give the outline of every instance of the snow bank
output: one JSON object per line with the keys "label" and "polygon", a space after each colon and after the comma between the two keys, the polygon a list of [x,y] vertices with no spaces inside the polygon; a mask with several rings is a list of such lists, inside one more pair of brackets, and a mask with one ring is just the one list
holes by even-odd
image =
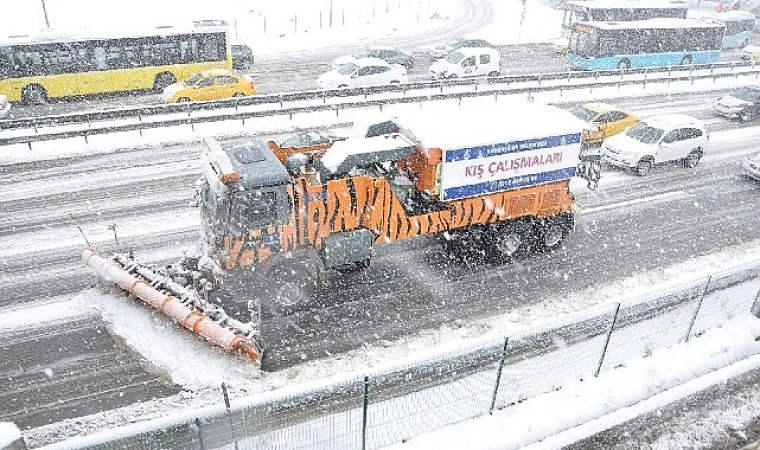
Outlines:
{"label": "snow bank", "polygon": [[[727,322],[723,326],[709,331],[699,338],[673,348],[656,351],[651,357],[630,361],[625,367],[605,372],[599,377],[572,383],[555,392],[543,394],[485,417],[470,420],[436,431],[415,437],[406,443],[385,447],[389,450],[438,449],[496,449],[505,450],[523,448],[532,450],[558,448],[657,408],[666,405],[747,371],[760,367],[760,343],[756,339],[760,334],[760,320],[747,313]],[[586,423],[582,428],[572,429]]]}
{"label": "snow bank", "polygon": [[19,429],[17,428],[15,424],[7,422],[0,422],[0,449],[4,448],[8,446],[21,438],[21,434]]}

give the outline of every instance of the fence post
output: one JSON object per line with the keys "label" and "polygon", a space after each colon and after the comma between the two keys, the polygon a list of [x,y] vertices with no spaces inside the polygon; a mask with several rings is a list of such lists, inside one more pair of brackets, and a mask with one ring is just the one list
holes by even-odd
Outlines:
{"label": "fence post", "polygon": [[691,332],[694,324],[701,308],[702,303],[707,290],[709,286],[711,279],[711,275],[705,283],[704,287],[701,294],[694,314],[690,321],[685,337],[684,341],[687,342],[689,341]]}
{"label": "fence post", "polygon": [[234,425],[232,420],[230,402],[226,385],[224,382],[221,386],[222,388],[223,394],[227,415],[230,428],[233,440],[235,450],[239,450]]}
{"label": "fence post", "polygon": [[502,352],[498,368],[497,373],[492,399],[489,411],[489,414],[492,414],[494,409],[498,391],[500,384],[500,380],[505,362],[509,338],[506,337],[503,345]]}
{"label": "fence post", "polygon": [[205,450],[205,446],[202,433],[200,419],[196,417],[195,422],[196,425],[199,443],[199,450]]}
{"label": "fence post", "polygon": [[603,347],[601,356],[596,370],[594,374],[595,377],[598,377],[605,358],[611,336],[612,333],[615,327],[620,308],[620,303],[617,303],[614,313],[613,318],[606,336],[605,342]]}
{"label": "fence post", "polygon": [[757,293],[753,304],[751,308],[751,313],[757,317],[760,318],[760,291],[759,289]]}
{"label": "fence post", "polygon": [[364,376],[363,393],[362,418],[362,450],[366,450],[367,424],[368,397],[368,386],[369,376]]}

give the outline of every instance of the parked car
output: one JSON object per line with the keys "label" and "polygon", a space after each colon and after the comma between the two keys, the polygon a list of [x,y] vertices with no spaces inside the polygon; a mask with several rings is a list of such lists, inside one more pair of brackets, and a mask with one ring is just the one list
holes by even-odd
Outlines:
{"label": "parked car", "polygon": [[709,138],[703,122],[690,116],[678,114],[652,116],[639,122],[622,133],[611,137],[604,141],[601,151],[603,161],[619,167],[630,168],[639,176],[646,176],[651,170],[653,165],[671,161],[682,161],[685,167],[692,168],[697,165],[707,149]]}
{"label": "parked car", "polygon": [[613,105],[602,103],[587,103],[572,108],[568,111],[590,125],[587,131],[586,142],[590,145],[600,145],[606,139],[622,132],[627,128],[637,123],[639,119],[636,115],[628,111]]}
{"label": "parked car", "polygon": [[409,82],[405,68],[399,65],[391,65],[382,60],[375,58],[363,58],[347,64],[343,65],[336,69],[327,72],[319,76],[317,80],[318,86],[323,89],[339,89],[403,83]]}
{"label": "parked car", "polygon": [[760,181],[760,152],[756,152],[749,155],[745,158],[739,163],[740,169],[743,175]]}
{"label": "parked car", "polygon": [[11,103],[7,100],[7,96],[0,94],[0,119],[7,117],[10,111],[11,107]]}
{"label": "parked car", "polygon": [[433,63],[429,70],[429,75],[434,79],[446,79],[467,77],[486,76],[494,77],[499,75],[500,67],[500,57],[499,52],[495,49],[486,47],[478,48],[463,47],[450,53],[445,59],[439,60]]}
{"label": "parked car", "polygon": [[278,145],[281,147],[312,147],[330,144],[339,140],[345,140],[346,136],[341,136],[329,130],[306,130],[290,136],[282,141]]}
{"label": "parked car", "polygon": [[232,66],[234,70],[249,70],[254,64],[254,57],[252,49],[246,45],[242,44],[231,44]]}
{"label": "parked car", "polygon": [[760,61],[760,46],[753,45],[749,45],[742,48],[741,53],[741,58],[746,60],[755,61]]}
{"label": "parked car", "polygon": [[746,86],[735,89],[727,95],[716,100],[713,104],[713,111],[717,114],[732,119],[737,119],[743,122],[753,120],[760,117],[760,86]]}
{"label": "parked car", "polygon": [[495,46],[487,41],[482,39],[467,39],[458,37],[449,40],[445,43],[433,46],[429,51],[430,57],[437,59],[445,57],[453,51],[464,47],[475,48],[495,48]]}
{"label": "parked car", "polygon": [[375,58],[380,59],[389,64],[398,64],[410,71],[414,66],[412,55],[402,51],[389,48],[373,47],[357,51],[349,55],[342,56],[333,61],[332,68],[336,69],[343,65],[351,62],[355,63],[357,60],[365,58]]}

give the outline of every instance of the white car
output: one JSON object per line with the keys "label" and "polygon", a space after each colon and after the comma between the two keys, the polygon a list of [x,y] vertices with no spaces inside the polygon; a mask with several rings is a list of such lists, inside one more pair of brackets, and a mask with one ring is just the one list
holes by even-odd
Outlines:
{"label": "white car", "polygon": [[398,65],[391,65],[379,59],[373,58],[364,58],[343,65],[338,68],[325,73],[319,76],[317,80],[318,86],[322,89],[339,89],[403,83],[407,83],[408,79],[406,69]]}
{"label": "white car", "polygon": [[740,169],[743,174],[748,177],[753,178],[760,181],[760,152],[756,152],[749,155],[741,161],[739,163]]}
{"label": "white car", "polygon": [[3,95],[0,94],[0,119],[7,117],[8,114],[11,108],[11,103],[7,101],[7,96]]}
{"label": "white car", "polygon": [[601,150],[603,161],[616,166],[632,169],[639,176],[646,176],[655,164],[672,161],[682,161],[685,167],[692,168],[696,166],[707,149],[709,138],[703,122],[690,116],[678,114],[652,116],[629,128],[623,133],[611,137],[605,140]]}
{"label": "white car", "polygon": [[749,45],[742,48],[741,53],[741,58],[746,60],[755,61],[760,61],[760,46],[753,45]]}
{"label": "white car", "polygon": [[463,47],[452,52],[445,58],[437,61],[432,64],[429,69],[429,74],[432,79],[447,79],[484,76],[495,77],[499,75],[500,71],[500,53],[495,49],[486,47],[472,48]]}

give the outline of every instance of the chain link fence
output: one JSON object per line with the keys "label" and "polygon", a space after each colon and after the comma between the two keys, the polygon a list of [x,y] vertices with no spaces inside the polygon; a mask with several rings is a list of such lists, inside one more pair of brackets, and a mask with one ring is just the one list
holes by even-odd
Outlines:
{"label": "chain link fence", "polygon": [[550,329],[541,329],[480,343],[440,357],[405,365],[286,395],[273,394],[236,401],[231,407],[226,397],[226,407],[207,408],[175,418],[127,426],[120,430],[50,445],[45,450],[76,448],[96,450],[215,449],[294,449],[374,449],[406,440],[416,435],[505,408],[539,394],[559,389],[570,382],[594,376],[625,364],[629,360],[647,356],[656,350],[688,340],[740,313],[760,312],[760,260],[701,279],[682,283],[646,295],[590,310]]}

